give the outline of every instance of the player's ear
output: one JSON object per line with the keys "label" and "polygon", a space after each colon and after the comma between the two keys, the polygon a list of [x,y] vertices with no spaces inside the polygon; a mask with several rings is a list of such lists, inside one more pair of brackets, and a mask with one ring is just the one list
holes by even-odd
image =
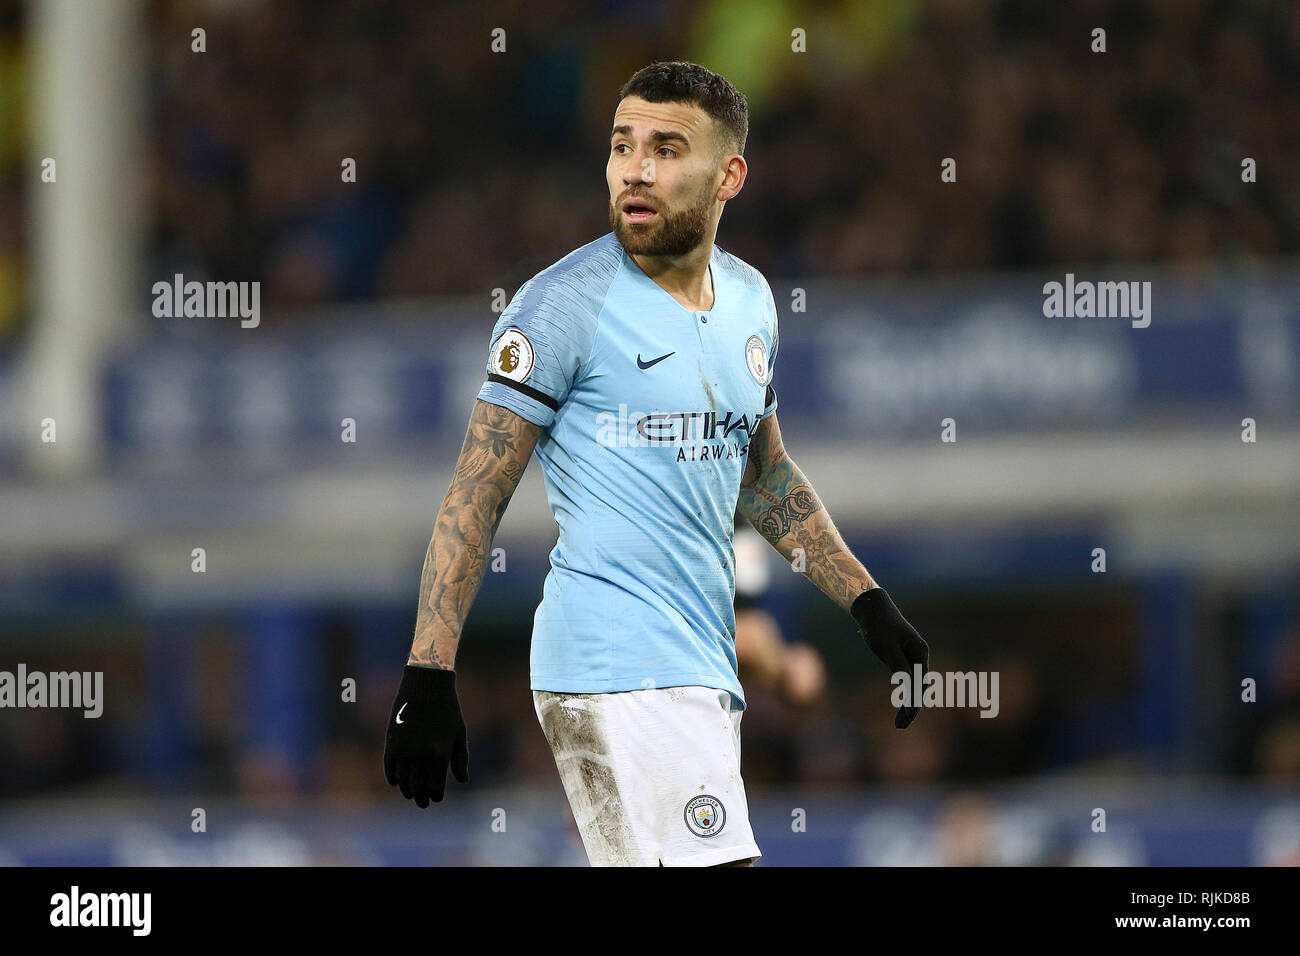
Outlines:
{"label": "player's ear", "polygon": [[737,196],[743,187],[747,173],[747,166],[743,157],[737,154],[733,154],[728,157],[722,182],[717,192],[717,198],[721,201],[726,201]]}

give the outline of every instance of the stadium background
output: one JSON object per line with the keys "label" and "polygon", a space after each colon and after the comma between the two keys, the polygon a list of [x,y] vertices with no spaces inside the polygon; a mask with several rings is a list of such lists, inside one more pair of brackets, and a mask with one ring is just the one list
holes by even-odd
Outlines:
{"label": "stadium background", "polygon": [[[722,220],[718,243],[765,272],[779,304],[782,344],[776,375],[785,439],[855,550],[932,644],[935,668],[1000,672],[1001,715],[929,710],[904,734],[892,729],[885,674],[844,615],[776,557],[764,602],[790,639],[812,642],[828,663],[826,699],[802,709],[752,686],[742,761],[764,863],[1294,864],[1300,861],[1300,179],[1300,6],[1290,3],[1149,0],[1068,4],[920,2],[505,3],[0,1],[0,669],[103,670],[105,715],[53,710],[0,710],[0,861],[15,863],[585,863],[527,693],[527,637],[554,532],[534,462],[500,527],[507,570],[486,575],[458,660],[474,782],[423,812],[385,787],[380,767],[383,727],[410,640],[420,564],[482,374],[494,298],[607,229],[601,172],[616,89],[652,58],[690,58],[726,75],[750,98],[749,182]],[[1082,279],[1153,282],[1153,322],[1043,318],[1041,284],[1070,272]],[[188,279],[261,282],[262,321],[154,318],[151,287],[179,272]],[[1107,53],[1089,51],[1094,27],[1107,29]],[[940,182],[943,158],[957,159],[957,183]],[[1258,703],[1240,702],[1244,678],[1258,681]],[[356,443],[340,441],[342,418],[357,420]],[[807,53],[790,52],[793,28],[806,30]],[[340,181],[343,158],[356,159],[357,183]],[[57,159],[57,182],[41,182],[43,158]],[[1242,158],[1256,159],[1258,182],[1242,182]],[[957,442],[938,440],[945,417],[956,419]],[[1096,807],[1108,810],[1107,833],[1091,832]],[[1241,441],[1244,417],[1257,420],[1258,441]],[[207,811],[207,833],[190,830],[195,807]],[[57,442],[40,441],[44,418],[57,421]]]}

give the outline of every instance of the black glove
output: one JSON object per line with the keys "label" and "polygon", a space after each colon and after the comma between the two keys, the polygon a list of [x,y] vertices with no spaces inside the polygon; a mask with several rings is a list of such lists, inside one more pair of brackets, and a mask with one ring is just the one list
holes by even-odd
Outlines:
{"label": "black glove", "polygon": [[[913,664],[921,663],[923,676],[929,670],[929,647],[916,630],[902,615],[884,589],[876,587],[862,593],[853,603],[850,612],[863,634],[870,649],[894,673],[902,671],[913,677]],[[895,718],[895,728],[906,729],[919,713],[920,707],[901,706]]]}
{"label": "black glove", "polygon": [[413,799],[422,808],[428,807],[430,799],[440,803],[444,797],[448,765],[456,780],[464,784],[469,781],[467,735],[456,692],[454,671],[407,665],[389,719],[384,757],[385,774],[389,785],[399,787],[404,798]]}

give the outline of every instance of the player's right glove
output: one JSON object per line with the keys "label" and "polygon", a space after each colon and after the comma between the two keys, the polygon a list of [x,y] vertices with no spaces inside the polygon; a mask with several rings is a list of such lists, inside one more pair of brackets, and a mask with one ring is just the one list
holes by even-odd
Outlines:
{"label": "player's right glove", "polygon": [[390,786],[398,787],[405,798],[414,800],[420,808],[428,807],[430,800],[441,802],[444,798],[448,766],[458,782],[468,783],[468,758],[467,733],[456,692],[454,671],[416,666],[407,664],[392,710],[387,730],[384,763],[386,778]]}
{"label": "player's right glove", "polygon": [[[874,654],[889,668],[892,674],[902,671],[912,677],[914,664],[921,663],[923,676],[929,669],[929,648],[914,627],[906,620],[883,588],[876,587],[861,593],[849,610]],[[895,728],[906,729],[919,713],[920,708],[903,705],[899,709],[895,718]]]}

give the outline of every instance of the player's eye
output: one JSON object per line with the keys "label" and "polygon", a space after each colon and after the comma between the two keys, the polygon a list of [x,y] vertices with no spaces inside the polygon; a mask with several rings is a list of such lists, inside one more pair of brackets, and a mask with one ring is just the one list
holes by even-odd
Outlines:
{"label": "player's eye", "polygon": [[676,152],[673,148],[664,146],[660,148],[658,152],[662,153],[667,152],[671,156],[675,156]]}
{"label": "player's eye", "polygon": [[621,150],[628,148],[626,143],[618,143],[613,146],[613,151],[617,153]]}

